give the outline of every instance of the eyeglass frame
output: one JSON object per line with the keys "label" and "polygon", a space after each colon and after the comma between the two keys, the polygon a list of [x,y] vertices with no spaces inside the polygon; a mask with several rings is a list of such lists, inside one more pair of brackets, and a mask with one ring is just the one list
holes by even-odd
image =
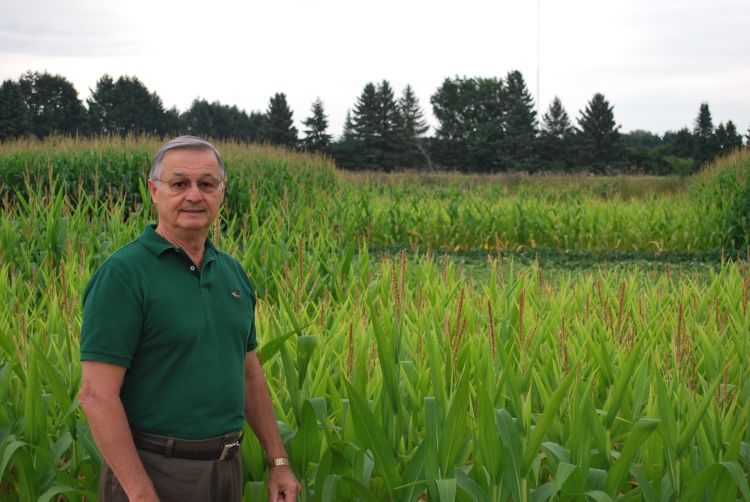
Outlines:
{"label": "eyeglass frame", "polygon": [[[153,177],[148,179],[154,180],[153,181],[166,184],[172,193],[179,194],[184,193],[191,189],[194,183],[201,194],[212,194],[216,192],[226,184],[226,179],[216,178],[212,176],[208,177],[204,177],[194,180],[187,177],[182,177],[178,176],[170,180],[165,180]],[[200,187],[201,180],[212,179],[218,180],[219,184],[214,190],[206,191]],[[184,181],[189,182],[190,185],[181,190],[175,190],[170,184],[177,181]]]}

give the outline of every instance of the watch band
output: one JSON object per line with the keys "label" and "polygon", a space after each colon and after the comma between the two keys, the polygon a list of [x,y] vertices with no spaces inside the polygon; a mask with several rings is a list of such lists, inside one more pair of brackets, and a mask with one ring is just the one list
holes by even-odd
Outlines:
{"label": "watch band", "polygon": [[270,468],[276,467],[284,465],[286,466],[290,466],[291,465],[289,459],[285,457],[281,457],[270,460],[269,463]]}

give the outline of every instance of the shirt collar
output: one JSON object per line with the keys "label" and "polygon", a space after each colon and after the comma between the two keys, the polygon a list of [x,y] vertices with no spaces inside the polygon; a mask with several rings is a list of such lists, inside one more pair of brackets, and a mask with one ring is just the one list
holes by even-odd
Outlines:
{"label": "shirt collar", "polygon": [[[156,257],[159,257],[168,250],[177,250],[176,247],[155,231],[157,224],[148,224],[145,228],[139,239],[143,246]],[[213,258],[216,249],[210,238],[207,237],[205,243],[205,248],[204,263],[209,258]]]}

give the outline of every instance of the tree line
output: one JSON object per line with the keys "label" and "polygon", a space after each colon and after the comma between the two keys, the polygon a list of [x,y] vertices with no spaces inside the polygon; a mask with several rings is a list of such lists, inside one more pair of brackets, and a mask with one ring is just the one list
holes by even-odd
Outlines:
{"label": "tree line", "polygon": [[[332,155],[340,166],[350,169],[394,170],[403,168],[459,170],[468,172],[541,171],[637,172],[652,174],[690,173],[712,158],[742,147],[744,140],[731,120],[714,127],[708,103],[701,103],[692,130],[685,128],[659,135],[641,129],[623,134],[614,117],[614,108],[601,92],[595,94],[573,122],[559,98],[555,97],[541,118],[537,117],[535,104],[521,73],[513,70],[503,78],[463,77],[446,78],[429,100],[438,125],[431,136],[422,106],[409,84],[398,95],[387,80],[367,83],[346,116],[343,131],[336,139],[329,131],[328,117],[320,97],[313,102],[301,135],[294,124],[293,113],[283,92],[270,97],[267,110],[248,113],[233,106],[196,98],[187,110],[166,109],[160,97],[150,90],[136,77],[102,75],[83,104],[74,86],[64,76],[28,71],[15,80],[5,80],[0,87],[0,140],[31,135],[41,138],[51,134],[108,135],[143,134],[165,136],[187,133],[214,138],[267,143]],[[750,128],[746,140],[750,145]]]}

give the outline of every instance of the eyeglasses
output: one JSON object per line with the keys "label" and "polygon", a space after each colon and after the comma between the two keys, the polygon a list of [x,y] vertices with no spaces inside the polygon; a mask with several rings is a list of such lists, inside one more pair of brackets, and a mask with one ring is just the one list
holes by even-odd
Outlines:
{"label": "eyeglasses", "polygon": [[207,177],[194,181],[187,178],[178,177],[170,180],[164,180],[156,178],[151,178],[154,180],[166,184],[170,192],[174,194],[177,194],[185,192],[191,188],[193,183],[197,184],[198,189],[203,193],[209,194],[215,192],[224,184],[224,180],[220,180],[213,177]]}

